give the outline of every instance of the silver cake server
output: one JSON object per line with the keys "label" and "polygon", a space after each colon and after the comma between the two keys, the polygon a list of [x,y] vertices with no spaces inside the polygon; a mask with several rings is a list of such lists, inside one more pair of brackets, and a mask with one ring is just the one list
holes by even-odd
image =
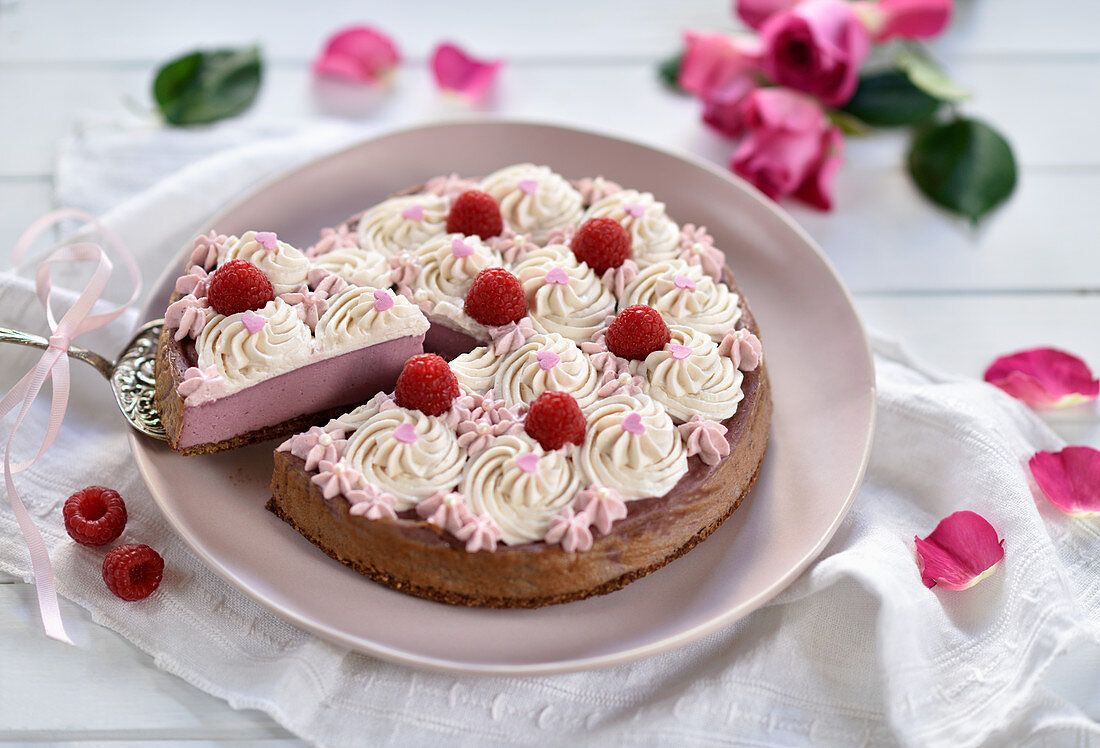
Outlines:
{"label": "silver cake server", "polygon": [[[129,424],[138,431],[148,436],[161,440],[167,439],[159,414],[155,406],[155,380],[154,369],[158,340],[164,324],[163,318],[148,322],[139,328],[116,361],[111,361],[92,351],[71,345],[67,352],[69,357],[90,364],[110,382],[118,407]],[[0,343],[14,343],[45,350],[49,349],[49,341],[43,337],[7,328],[0,327]]]}

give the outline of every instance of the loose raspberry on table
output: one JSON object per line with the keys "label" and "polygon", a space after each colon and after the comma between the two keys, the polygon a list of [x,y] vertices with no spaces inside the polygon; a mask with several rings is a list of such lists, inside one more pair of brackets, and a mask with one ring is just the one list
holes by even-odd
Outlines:
{"label": "loose raspberry on table", "polygon": [[227,315],[261,309],[275,298],[274,290],[270,281],[257,266],[245,260],[235,259],[224,264],[211,275],[208,282],[207,295],[210,305],[218,314]]}
{"label": "loose raspberry on table", "polygon": [[471,190],[462,193],[457,197],[448,214],[446,225],[447,232],[468,235],[476,235],[483,239],[498,236],[503,232],[503,221],[499,207],[495,199],[487,193],[479,190]]}
{"label": "loose raspberry on table", "polygon": [[560,449],[565,443],[582,444],[585,438],[586,420],[576,399],[568,393],[560,391],[547,391],[538,396],[529,406],[524,425],[526,433],[536,440],[546,450]]}
{"label": "loose raspberry on table", "polygon": [[123,600],[134,601],[146,598],[158,588],[163,576],[164,562],[161,556],[149,546],[141,544],[125,544],[112,549],[104,557],[102,571],[104,581],[111,592]]}
{"label": "loose raspberry on table", "polygon": [[588,264],[598,276],[602,276],[607,269],[620,267],[630,255],[630,237],[619,222],[607,217],[597,217],[584,222],[577,230],[570,243],[570,247],[577,259]]}
{"label": "loose raspberry on table", "polygon": [[394,393],[396,403],[402,407],[419,410],[429,416],[439,416],[448,410],[460,393],[458,380],[445,360],[436,354],[419,354],[407,359],[397,381]]}
{"label": "loose raspberry on table", "polygon": [[464,309],[469,316],[482,324],[495,327],[518,321],[527,314],[526,298],[522,285],[517,277],[505,269],[497,267],[484,269],[477,274],[465,298]]}
{"label": "loose raspberry on table", "polygon": [[124,501],[118,493],[112,489],[99,486],[89,486],[69,496],[63,507],[64,525],[70,537],[79,544],[90,546],[101,546],[116,540],[122,533],[127,521],[127,513]]}
{"label": "loose raspberry on table", "polygon": [[661,350],[671,339],[669,328],[658,311],[646,305],[636,304],[627,307],[620,312],[608,327],[605,340],[608,350],[620,357],[630,360],[643,360],[653,351]]}

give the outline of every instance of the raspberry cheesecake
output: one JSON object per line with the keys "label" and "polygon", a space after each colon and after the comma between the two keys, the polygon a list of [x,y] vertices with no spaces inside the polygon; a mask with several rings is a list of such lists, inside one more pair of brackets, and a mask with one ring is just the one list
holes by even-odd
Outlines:
{"label": "raspberry cheesecake", "polygon": [[[757,325],[720,250],[703,227],[675,224],[656,197],[596,177],[572,182],[543,166],[519,163],[474,181],[454,175],[433,178],[418,192],[383,201],[344,226],[332,229],[304,256],[316,266],[335,252],[360,252],[384,257],[395,299],[422,313],[426,352],[403,362],[393,384],[326,423],[297,432],[276,449],[270,509],[331,557],[398,591],[452,604],[499,607],[538,607],[610,592],[667,564],[706,538],[739,506],[755,480],[768,442],[771,401]],[[347,280],[340,257],[327,263],[323,271]]]}

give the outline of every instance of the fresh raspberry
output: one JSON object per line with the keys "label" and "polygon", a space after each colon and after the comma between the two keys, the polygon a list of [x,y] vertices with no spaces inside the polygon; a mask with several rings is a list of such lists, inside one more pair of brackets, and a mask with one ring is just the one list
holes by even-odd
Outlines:
{"label": "fresh raspberry", "polygon": [[526,297],[521,283],[517,277],[502,267],[484,269],[478,273],[466,295],[464,306],[465,312],[476,321],[488,326],[500,326],[512,322],[517,322],[527,314]]}
{"label": "fresh raspberry", "polygon": [[616,355],[629,360],[643,360],[651,353],[661,349],[671,340],[669,328],[658,311],[646,305],[634,304],[622,310],[608,327],[606,334],[606,344],[609,350]]}
{"label": "fresh raspberry", "polygon": [[576,258],[588,264],[599,277],[608,269],[619,267],[630,255],[630,237],[619,222],[607,217],[597,217],[584,222],[577,230],[572,239],[570,246]]}
{"label": "fresh raspberry", "polygon": [[123,500],[119,494],[112,489],[99,486],[89,486],[71,495],[66,501],[63,507],[64,525],[70,537],[79,544],[90,546],[101,546],[116,540],[122,533],[127,521],[127,511]]}
{"label": "fresh raspberry", "polygon": [[211,306],[218,314],[227,315],[261,309],[268,303],[274,300],[275,296],[271,282],[257,266],[245,260],[235,259],[227,262],[212,274],[208,283],[207,296]]}
{"label": "fresh raspberry", "polygon": [[565,443],[582,444],[585,438],[586,420],[576,399],[568,393],[560,391],[548,391],[541,394],[530,404],[524,426],[526,433],[536,440],[546,450],[560,449]]}
{"label": "fresh raspberry", "polygon": [[115,595],[124,600],[133,601],[144,599],[156,590],[162,579],[164,567],[164,561],[158,553],[147,545],[139,544],[125,544],[112,549],[104,557],[102,568],[102,576],[107,586]]}
{"label": "fresh raspberry", "polygon": [[427,415],[438,416],[447,411],[460,393],[458,380],[445,360],[436,354],[419,354],[407,359],[397,380],[394,393],[396,403],[402,407],[419,410]]}
{"label": "fresh raspberry", "polygon": [[471,190],[462,193],[455,200],[448,214],[446,226],[447,233],[460,233],[466,235],[476,235],[483,239],[498,236],[503,232],[503,221],[497,201],[485,191]]}

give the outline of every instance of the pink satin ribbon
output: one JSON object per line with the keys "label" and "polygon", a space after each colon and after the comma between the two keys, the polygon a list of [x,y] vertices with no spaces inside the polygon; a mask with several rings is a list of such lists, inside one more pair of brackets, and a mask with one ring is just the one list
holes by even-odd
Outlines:
{"label": "pink satin ribbon", "polygon": [[[44,629],[49,638],[72,644],[65,630],[59,607],[55,579],[46,545],[16,489],[13,476],[32,466],[53,443],[60,429],[67,406],[70,386],[68,348],[77,335],[105,326],[117,318],[140,297],[141,275],[136,263],[117,236],[86,212],[72,209],[61,209],[52,212],[34,222],[19,239],[13,251],[13,263],[18,266],[35,240],[53,226],[67,219],[77,219],[93,227],[113,245],[127,270],[134,287],[130,297],[124,304],[105,312],[91,313],[109,281],[113,266],[105,251],[97,243],[75,242],[54,250],[39,267],[36,274],[37,295],[44,307],[51,332],[48,349],[33,368],[0,401],[0,419],[21,405],[7,442],[4,455],[4,475],[8,498],[29,552]],[[52,403],[49,421],[39,450],[31,460],[12,465],[11,454],[19,428],[47,379],[52,381]],[[96,262],[92,276],[74,304],[57,320],[52,310],[50,268],[56,262]]]}

